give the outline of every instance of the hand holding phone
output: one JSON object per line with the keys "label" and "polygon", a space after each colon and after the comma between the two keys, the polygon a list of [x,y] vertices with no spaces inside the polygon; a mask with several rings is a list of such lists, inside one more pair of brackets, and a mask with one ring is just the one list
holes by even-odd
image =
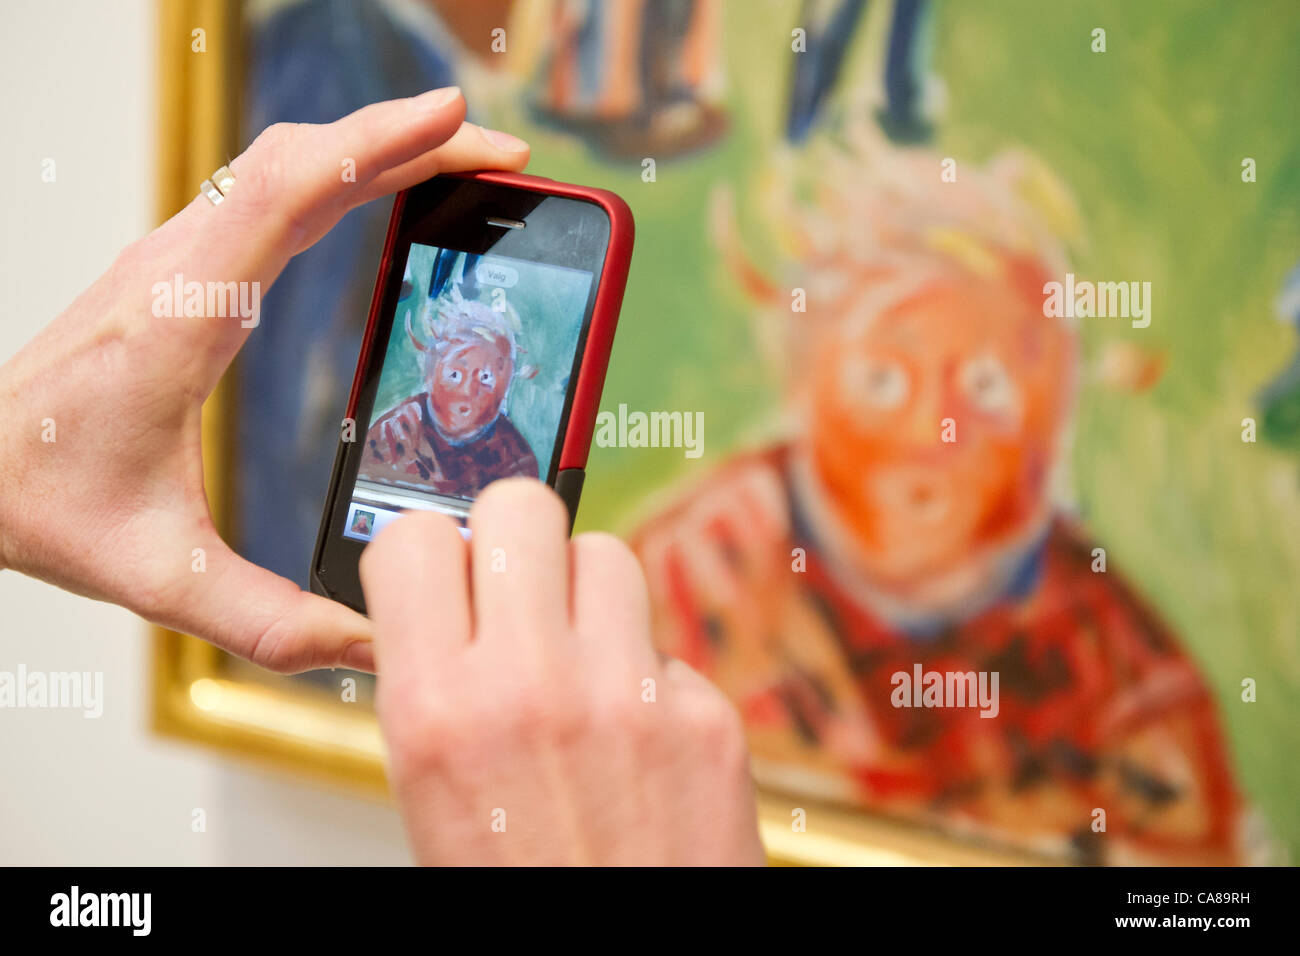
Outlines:
{"label": "hand holding phone", "polygon": [[312,590],[364,611],[357,566],[363,548],[383,526],[407,510],[437,510],[464,526],[472,502],[492,480],[518,476],[539,478],[557,489],[574,518],[634,240],[632,217],[625,203],[612,193],[514,173],[486,172],[437,177],[401,193],[395,202],[310,575]]}
{"label": "hand holding phone", "polygon": [[[320,239],[351,209],[425,180],[435,170],[522,168],[529,160],[526,146],[464,122],[466,104],[456,88],[371,105],[329,124],[278,124],[263,131],[229,166],[238,184],[218,207],[201,194],[160,227],[123,250],[103,275],[0,369],[0,565],[100,600],[112,601],[172,630],[197,636],[258,665],[286,673],[336,665],[372,669],[369,622],[341,605],[303,592],[292,582],[235,554],[219,532],[205,490],[201,407],[249,335],[260,334],[244,314],[158,317],[148,292],[158,280],[183,279],[267,291],[290,259]],[[356,159],[357,181],[343,181],[335,156]]]}

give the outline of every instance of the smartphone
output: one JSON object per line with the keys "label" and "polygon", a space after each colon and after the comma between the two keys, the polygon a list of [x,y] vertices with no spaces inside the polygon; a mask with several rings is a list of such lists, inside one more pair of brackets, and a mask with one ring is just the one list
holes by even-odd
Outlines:
{"label": "smartphone", "polygon": [[408,510],[435,510],[451,516],[468,538],[467,516],[475,498],[492,480],[519,475],[535,477],[553,486],[568,506],[572,528],[630,261],[635,226],[628,205],[612,193],[522,174],[480,172],[439,176],[400,193],[394,203],[312,563],[310,589],[365,613],[357,565],[365,545],[388,523]]}

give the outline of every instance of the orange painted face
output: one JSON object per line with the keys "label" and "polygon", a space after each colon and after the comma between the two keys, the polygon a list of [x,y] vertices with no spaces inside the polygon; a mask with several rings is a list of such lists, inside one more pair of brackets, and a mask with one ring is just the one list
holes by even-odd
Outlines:
{"label": "orange painted face", "polygon": [[845,327],[827,338],[812,356],[811,380],[805,384],[811,408],[810,438],[815,471],[854,537],[865,568],[886,583],[904,584],[958,569],[981,551],[1011,540],[1044,512],[1048,480],[1074,387],[1075,340],[1068,329],[1042,313],[1042,276],[1025,267],[1016,279],[952,279],[934,283],[906,301],[874,317],[857,332]]}
{"label": "orange painted face", "polygon": [[480,339],[447,342],[446,351],[440,351],[432,363],[428,382],[432,409],[441,434],[454,441],[470,439],[495,420],[507,393],[514,370],[509,351],[492,342]]}

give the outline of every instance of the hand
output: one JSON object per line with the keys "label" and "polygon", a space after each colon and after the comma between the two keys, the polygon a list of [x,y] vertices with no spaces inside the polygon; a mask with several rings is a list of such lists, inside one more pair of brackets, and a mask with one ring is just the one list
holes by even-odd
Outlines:
{"label": "hand", "polygon": [[880,759],[881,741],[839,640],[804,589],[807,543],[795,535],[782,476],[770,463],[742,459],[716,475],[675,508],[648,522],[631,540],[648,577],[657,647],[688,662],[720,687],[749,718],[750,744],[763,756],[786,755],[796,748],[804,761],[829,757],[835,766],[854,766]]}
{"label": "hand", "polygon": [[[121,604],[152,621],[199,636],[273,670],[294,671],[325,666],[372,667],[369,625],[364,618],[241,559],[226,546],[213,526],[204,489],[199,410],[253,327],[245,317],[157,317],[155,286],[181,275],[185,283],[243,283],[264,293],[291,257],[319,240],[348,210],[446,171],[480,168],[521,169],[529,159],[526,144],[463,122],[466,105],[458,90],[450,89],[370,106],[325,126],[279,124],[268,129],[230,166],[237,180],[230,196],[216,208],[201,196],[157,230],[126,249],[104,275],[0,370],[0,567],[8,566],[85,595]],[[345,161],[354,160],[355,182],[344,180]]]}
{"label": "hand", "polygon": [[379,438],[379,456],[385,463],[398,464],[418,452],[422,438],[422,413],[419,401],[410,401],[393,412],[383,421]]}
{"label": "hand", "polygon": [[535,479],[512,478],[492,484],[471,511],[472,545],[467,545],[450,519],[433,513],[409,514],[386,527],[362,555],[361,578],[375,627],[379,676],[376,704],[389,752],[390,780],[418,862],[449,864],[762,864],[745,740],[738,715],[719,691],[680,661],[661,659],[651,646],[646,588],[637,560],[617,538],[596,533],[567,540],[568,514],[558,497]]}

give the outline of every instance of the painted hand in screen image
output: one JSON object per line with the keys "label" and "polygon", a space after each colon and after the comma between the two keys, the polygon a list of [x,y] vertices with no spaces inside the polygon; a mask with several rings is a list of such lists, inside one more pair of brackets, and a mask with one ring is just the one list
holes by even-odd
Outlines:
{"label": "painted hand in screen image", "polygon": [[463,297],[455,285],[448,295],[428,302],[422,316],[433,310],[437,321],[422,321],[430,341],[422,340],[411,326],[411,311],[406,311],[405,330],[422,363],[424,389],[381,414],[370,427],[359,472],[359,478],[458,497],[472,497],[492,481],[511,476],[538,477],[538,462],[532,450],[504,410],[517,372],[518,352],[515,331],[507,314]]}
{"label": "painted hand in screen image", "polygon": [[[939,180],[940,157],[870,141],[813,156],[819,172],[811,201],[797,202],[794,189],[778,189],[768,213],[788,245],[788,273],[771,280],[742,251],[728,202],[713,210],[724,260],[772,318],[761,331],[783,379],[788,428],[781,439],[736,456],[643,523],[632,539],[649,577],[659,648],[685,660],[725,688],[744,714],[760,782],[1085,862],[1240,863],[1245,820],[1211,693],[1177,638],[1064,507],[1059,493],[1078,378],[1078,329],[1044,313],[1044,285],[1067,270],[1061,235],[1076,217],[1067,193],[1030,156],[1001,156],[982,171],[964,163],[960,183]],[[896,691],[918,670],[999,677],[997,698],[977,706],[917,706]],[[791,289],[806,295],[806,309],[791,308]]]}

